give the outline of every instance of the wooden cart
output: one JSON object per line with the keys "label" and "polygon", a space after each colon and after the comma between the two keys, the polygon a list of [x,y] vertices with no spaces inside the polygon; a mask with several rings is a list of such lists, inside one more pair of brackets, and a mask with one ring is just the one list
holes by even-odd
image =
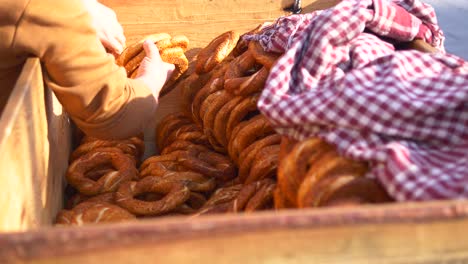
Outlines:
{"label": "wooden cart", "polygon": [[[197,217],[169,217],[116,224],[77,227],[52,227],[52,220],[63,204],[64,173],[67,167],[73,129],[69,120],[56,99],[43,84],[40,65],[37,59],[30,59],[25,67],[0,120],[0,208],[0,263],[268,263],[468,263],[468,201],[442,201],[426,203],[404,203],[354,208],[340,208],[270,211],[247,215],[231,214]],[[124,27],[129,44],[147,34],[164,31],[173,34],[184,34],[191,40],[189,56],[220,33],[232,29],[246,31],[265,21],[271,21],[282,15],[289,14],[282,9],[292,5],[294,1],[174,0],[150,1],[146,0],[107,0],[102,2],[115,10]],[[158,117],[176,110],[177,90],[161,100]],[[302,2],[304,12],[331,6],[337,1],[318,1]],[[147,144],[152,145],[150,137]]]}

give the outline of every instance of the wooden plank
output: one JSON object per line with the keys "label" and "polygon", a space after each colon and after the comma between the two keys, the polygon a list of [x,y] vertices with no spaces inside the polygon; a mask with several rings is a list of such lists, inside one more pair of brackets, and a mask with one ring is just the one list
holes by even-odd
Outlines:
{"label": "wooden plank", "polygon": [[38,59],[29,59],[25,65],[2,116],[0,122],[0,151],[1,155],[0,164],[0,186],[2,186],[2,195],[0,195],[0,207],[2,211],[0,219],[0,231],[26,230],[45,225],[50,225],[52,218],[62,205],[63,177],[69,151],[68,137],[69,131],[68,119],[61,111],[60,105],[48,89],[44,92],[40,65]]}
{"label": "wooden plank", "polygon": [[[234,29],[244,32],[253,28],[262,22],[275,20],[279,17],[290,14],[283,9],[294,4],[294,0],[272,1],[243,1],[221,0],[214,1],[210,0],[165,0],[161,1],[141,0],[137,1],[119,0],[102,0],[101,2],[113,9],[116,13],[119,21],[123,26],[129,44],[134,42],[149,34],[157,32],[167,32],[171,34],[185,34],[191,41],[191,47],[201,47],[205,45],[216,36],[228,30]],[[309,0],[301,2],[305,12],[329,7],[335,4],[338,0]]]}
{"label": "wooden plank", "polygon": [[468,238],[465,231],[468,227],[468,201],[446,201],[425,203],[392,204],[381,206],[365,206],[350,208],[309,209],[259,213],[248,215],[229,215],[208,216],[197,218],[167,218],[110,225],[92,226],[77,228],[49,228],[26,234],[7,234],[0,237],[0,263],[182,263],[312,263],[384,263],[445,263],[450,262],[463,263],[468,260]]}
{"label": "wooden plank", "polygon": [[255,1],[227,1],[193,0],[175,1],[171,0],[157,1],[144,0],[138,1],[133,1],[130,5],[128,1],[105,0],[101,2],[112,8],[117,14],[119,20],[124,28],[128,43],[132,43],[137,40],[148,34],[156,32],[167,32],[172,35],[179,34],[185,34],[192,42],[190,47],[200,47],[206,44],[217,35],[225,31],[232,29],[237,29],[244,31],[253,27],[266,20],[271,20],[288,13],[282,10],[283,6],[280,1],[262,1],[262,5]]}

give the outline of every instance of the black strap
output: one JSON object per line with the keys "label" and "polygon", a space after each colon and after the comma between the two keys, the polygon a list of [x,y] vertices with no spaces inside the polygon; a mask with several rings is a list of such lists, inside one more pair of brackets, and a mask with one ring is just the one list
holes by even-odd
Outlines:
{"label": "black strap", "polygon": [[294,14],[298,14],[302,12],[301,1],[302,0],[295,0],[293,5],[292,5],[288,7],[284,8],[284,11],[291,12]]}

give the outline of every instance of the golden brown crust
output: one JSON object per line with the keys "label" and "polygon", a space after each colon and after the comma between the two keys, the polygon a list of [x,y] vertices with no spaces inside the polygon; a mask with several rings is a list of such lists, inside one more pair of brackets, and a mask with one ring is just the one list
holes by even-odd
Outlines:
{"label": "golden brown crust", "polygon": [[276,132],[274,130],[272,127],[264,116],[260,114],[246,121],[243,121],[247,124],[238,130],[239,131],[234,135],[231,138],[228,145],[228,152],[233,161],[238,165],[239,156],[241,152],[251,144],[257,140],[272,134]]}
{"label": "golden brown crust", "polygon": [[184,52],[185,50],[181,47],[173,47],[169,48],[163,49],[161,53],[161,57],[164,62],[170,63],[175,65],[175,69],[160,91],[160,97],[164,96],[175,88],[175,84],[178,80],[188,68],[189,63],[187,58]]}
{"label": "golden brown crust", "polygon": [[102,140],[94,138],[85,137],[80,145],[74,150],[70,156],[70,162],[72,162],[78,158],[94,150],[104,148],[115,148],[120,149],[123,153],[128,155],[134,159],[135,161],[139,161],[145,150],[144,141],[137,137],[133,137],[125,140]]}
{"label": "golden brown crust", "polygon": [[191,116],[192,103],[196,94],[210,79],[212,75],[206,74],[199,75],[195,73],[190,75],[182,81],[178,83],[176,89],[180,90],[182,99],[181,100],[182,109]]}
{"label": "golden brown crust", "polygon": [[223,155],[215,152],[200,152],[192,150],[188,152],[189,158],[182,158],[180,161],[182,165],[188,168],[193,171],[195,171],[207,176],[214,177],[222,181],[226,181],[231,179],[235,177],[237,173],[236,169],[234,165],[230,159]]}
{"label": "golden brown crust", "polygon": [[[364,163],[350,160],[340,156],[335,150],[327,152],[314,162],[311,165],[303,181],[299,187],[297,194],[298,207],[300,208],[316,206],[319,206],[319,201],[315,204],[312,202],[316,199],[315,195],[316,189],[314,188],[320,180],[337,175],[344,175],[347,177],[359,177],[364,175],[367,171],[367,165]],[[322,188],[321,192],[326,190]]]}
{"label": "golden brown crust", "polygon": [[290,203],[286,198],[282,192],[282,191],[277,184],[276,187],[273,193],[274,207],[276,210],[292,208],[296,208],[296,206]]}
{"label": "golden brown crust", "polygon": [[212,150],[208,147],[204,145],[198,145],[193,143],[189,141],[181,140],[176,140],[166,147],[164,149],[161,153],[161,155],[169,154],[170,153],[179,150],[186,150],[195,149],[199,151],[208,151]]}
{"label": "golden brown crust", "polygon": [[245,181],[246,184],[265,179],[266,178],[276,178],[277,173],[279,150],[279,144],[267,146],[262,149],[258,152],[252,165],[248,176]]}
{"label": "golden brown crust", "polygon": [[281,54],[266,52],[258,41],[250,41],[248,45],[248,49],[251,53],[253,56],[256,62],[262,65],[269,71],[274,65],[279,58]]}
{"label": "golden brown crust", "polygon": [[159,51],[161,58],[164,62],[170,63],[175,65],[175,69],[162,88],[159,95],[161,97],[165,95],[175,88],[175,84],[188,68],[189,63],[185,53],[187,49],[189,42],[188,38],[182,35],[172,37],[168,34],[163,33],[159,34],[155,34],[147,36],[140,41],[128,47],[117,59],[117,63],[125,68],[128,76],[131,78],[136,78],[138,73],[138,69],[146,54],[143,48],[143,42],[147,39],[149,39],[155,43]]}
{"label": "golden brown crust", "polygon": [[215,117],[214,124],[214,135],[216,139],[216,141],[220,143],[224,148],[226,148],[228,144],[227,131],[227,122],[230,115],[233,110],[244,98],[240,96],[235,96],[237,97],[234,97],[221,107]]}
{"label": "golden brown crust", "polygon": [[220,78],[216,78],[206,84],[203,88],[198,91],[194,98],[192,105],[192,118],[195,123],[200,127],[202,126],[202,120],[200,114],[201,107],[206,98],[211,94],[222,89],[223,89],[223,80]]}
{"label": "golden brown crust", "polygon": [[239,34],[234,31],[229,31],[220,35],[215,38],[205,47],[198,53],[197,58],[197,63],[195,69],[196,73],[200,74],[211,71],[214,67],[223,61],[231,52],[235,47],[239,38]]}
{"label": "golden brown crust", "polygon": [[206,202],[206,199],[204,195],[195,192],[191,192],[190,197],[185,203],[176,209],[175,208],[175,212],[183,215],[192,214],[196,213]]}
{"label": "golden brown crust", "polygon": [[279,145],[281,141],[281,136],[278,134],[273,134],[261,139],[254,142],[250,146],[243,150],[239,156],[239,178],[240,182],[245,182],[245,181],[249,175],[252,165],[259,151],[265,147],[272,145]]}
{"label": "golden brown crust", "polygon": [[[190,170],[183,166],[176,160],[178,159],[173,159],[175,160],[165,160],[155,161],[150,163],[145,167],[141,169],[140,174],[140,178],[143,178],[148,176],[152,176],[163,177],[168,173],[176,171],[177,172],[185,172]],[[163,155],[163,159],[164,158],[168,155]]]}
{"label": "golden brown crust", "polygon": [[165,33],[157,33],[155,34],[149,35],[145,37],[139,41],[128,46],[127,47],[119,56],[116,61],[116,62],[119,66],[123,66],[127,64],[129,60],[130,60],[143,50],[143,45],[144,41],[148,39],[155,43],[162,40],[166,39],[170,39],[171,37],[169,34]]}
{"label": "golden brown crust", "polygon": [[[225,90],[233,94],[240,95],[248,95],[246,94],[240,92],[240,88],[244,82],[248,81],[251,76],[255,74],[262,67],[259,67],[251,53],[247,51],[238,57],[233,60],[229,65],[229,67],[226,71],[224,77],[224,86]],[[245,85],[241,89],[246,90]],[[263,84],[262,86],[259,90],[263,89]],[[261,82],[256,81],[257,84]],[[248,82],[251,83],[252,79]]]}
{"label": "golden brown crust", "polygon": [[195,132],[201,132],[200,128],[193,123],[188,123],[190,124],[185,124],[178,127],[170,132],[167,137],[166,136],[165,143],[162,145],[164,146],[163,151],[165,147],[171,144],[175,141],[179,140],[179,139],[184,133]]}
{"label": "golden brown crust", "polygon": [[348,183],[335,188],[320,202],[320,206],[332,206],[358,204],[381,203],[385,203],[394,201],[388,194],[385,190],[375,179],[371,179],[364,177],[355,177],[352,181]]}
{"label": "golden brown crust", "polygon": [[[333,149],[331,146],[322,140],[317,138],[312,138],[296,143],[292,142],[294,145],[289,152],[284,157],[280,159],[278,170],[278,185],[286,201],[285,203],[290,204],[294,207],[297,207],[297,195],[299,188],[303,181],[310,166],[322,155]],[[283,146],[285,148],[289,148],[292,146]]]}
{"label": "golden brown crust", "polygon": [[276,183],[270,179],[265,179],[261,181],[260,186],[256,192],[249,200],[245,206],[244,211],[247,213],[260,210],[267,209],[271,209],[273,206],[273,194],[276,187]]}
{"label": "golden brown crust", "polygon": [[248,47],[248,46],[251,41],[245,39],[244,36],[249,35],[258,34],[267,26],[272,24],[272,22],[265,22],[263,23],[258,25],[258,26],[251,30],[242,34],[236,46],[232,52],[231,51],[232,55],[236,57],[239,56],[246,51],[247,51]]}
{"label": "golden brown crust", "polygon": [[[137,215],[162,215],[174,210],[187,201],[190,197],[190,189],[182,183],[175,181],[170,181],[161,179],[158,177],[146,177],[137,182],[133,181],[122,184],[115,194],[115,202],[120,206]],[[146,201],[140,200],[134,197],[144,193],[155,193],[164,195],[161,199],[153,201]]]}
{"label": "golden brown crust", "polygon": [[[222,107],[226,105],[232,98],[232,96],[224,90],[221,90],[211,95],[207,98],[202,106],[201,114],[204,114],[202,119],[203,123],[203,131],[206,136],[215,150],[221,153],[226,153],[226,149],[224,145],[220,142],[218,140],[215,135],[215,119],[219,113]],[[209,100],[211,96],[214,100]]]}
{"label": "golden brown crust", "polygon": [[253,94],[262,92],[268,77],[269,73],[269,71],[264,67],[263,67],[258,71],[256,72],[252,75],[248,77],[244,77],[245,81],[240,78],[242,82],[237,86],[237,90],[236,88],[232,93],[244,96],[248,96]]}
{"label": "golden brown crust", "polygon": [[338,206],[336,205],[347,206],[374,203],[380,203],[391,202],[392,199],[377,181],[363,176],[362,174],[350,169],[349,172],[343,172],[323,177],[319,180],[317,182],[309,192],[309,197],[307,197],[307,201],[303,201],[309,206]]}
{"label": "golden brown crust", "polygon": [[81,226],[87,224],[116,222],[127,221],[137,219],[134,215],[119,206],[103,202],[82,202],[73,209],[71,210],[63,210],[59,212],[56,218],[56,224],[61,225],[72,225]]}
{"label": "golden brown crust", "polygon": [[230,159],[218,153],[211,151],[204,151],[199,148],[191,148],[186,150],[177,150],[165,155],[151,157],[145,160],[140,168],[141,174],[146,175],[150,171],[154,170],[156,165],[151,165],[164,161],[173,161],[186,168],[191,171],[196,172],[208,177],[214,177],[223,181],[231,179],[236,176],[236,170],[234,165]]}
{"label": "golden brown crust", "polygon": [[255,115],[259,113],[257,106],[259,95],[254,95],[243,99],[242,101],[233,108],[230,114],[226,124],[226,138],[228,142],[232,140],[231,138],[235,128],[244,120],[248,119],[251,115]]}
{"label": "golden brown crust", "polygon": [[193,123],[184,113],[180,112],[176,112],[168,115],[164,117],[156,128],[155,138],[157,147],[161,152],[165,146],[170,143],[165,142],[170,134],[175,130],[179,128],[184,125],[189,125]]}
{"label": "golden brown crust", "polygon": [[[77,189],[81,193],[87,195],[94,195],[107,192],[113,192],[123,183],[137,178],[137,171],[133,160],[125,155],[116,151],[106,151],[96,150],[82,156],[73,162],[69,167],[67,171],[66,177],[70,185]],[[96,168],[102,168],[105,165],[116,170],[107,173],[96,180],[91,179],[86,177],[86,173]]]}
{"label": "golden brown crust", "polygon": [[146,168],[152,164],[163,162],[176,162],[179,158],[180,157],[186,154],[186,151],[181,150],[177,150],[172,152],[168,154],[162,155],[152,156],[143,161],[143,162],[140,167],[140,172],[143,172]]}
{"label": "golden brown crust", "polygon": [[196,215],[200,215],[218,213],[224,213],[229,211],[232,207],[232,201],[237,197],[243,186],[242,184],[238,184],[231,186],[217,189],[209,198],[202,208],[200,209]]}
{"label": "golden brown crust", "polygon": [[191,142],[194,144],[199,145],[203,145],[208,147],[211,148],[211,146],[207,138],[207,137],[202,131],[198,130],[197,131],[193,131],[180,133],[178,134],[176,140],[190,141]]}

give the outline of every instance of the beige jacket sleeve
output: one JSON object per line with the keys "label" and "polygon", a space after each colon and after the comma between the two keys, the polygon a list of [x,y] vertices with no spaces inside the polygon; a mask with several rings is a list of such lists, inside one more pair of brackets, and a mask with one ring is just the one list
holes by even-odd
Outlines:
{"label": "beige jacket sleeve", "polygon": [[126,71],[115,64],[113,56],[106,53],[104,48],[99,41],[91,25],[91,20],[81,0],[68,0],[64,1],[50,0],[30,0],[18,24],[13,45],[15,50],[23,50],[27,53],[40,58],[46,72],[45,79],[47,86],[52,89],[65,109],[80,129],[89,135],[102,138],[126,138],[143,131],[144,127],[153,116],[157,103],[150,90],[142,82],[126,78]]}

